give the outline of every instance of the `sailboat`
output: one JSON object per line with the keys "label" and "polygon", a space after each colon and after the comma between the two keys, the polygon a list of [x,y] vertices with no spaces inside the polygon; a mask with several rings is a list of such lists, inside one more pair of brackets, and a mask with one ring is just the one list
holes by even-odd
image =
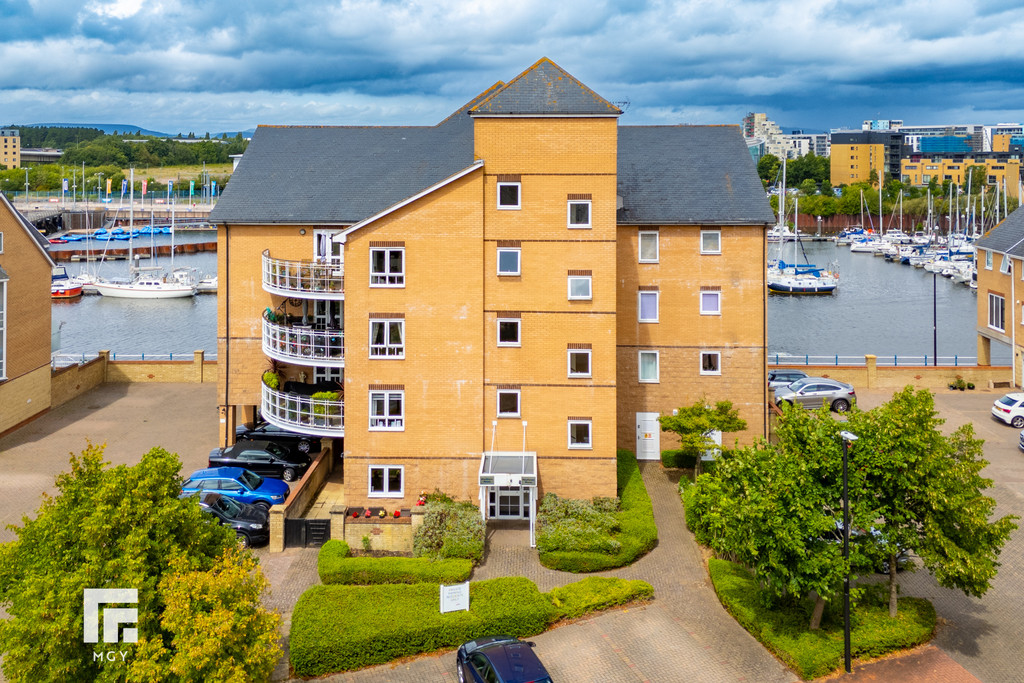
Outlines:
{"label": "sailboat", "polygon": [[[129,278],[125,280],[98,281],[94,285],[97,291],[104,296],[123,298],[142,298],[147,299],[180,298],[193,296],[196,292],[194,282],[165,277],[163,267],[140,267],[134,265],[133,243],[134,235],[134,172],[132,168],[130,175],[131,199],[129,217],[129,260]],[[173,253],[173,234],[172,236],[172,255]]]}
{"label": "sailboat", "polygon": [[[781,256],[768,268],[766,278],[768,290],[773,293],[796,294],[831,294],[837,288],[839,277],[835,269],[827,270],[807,262],[806,252],[799,240],[798,219],[794,221],[793,263],[786,263]],[[780,224],[784,223],[785,215],[780,208]],[[795,206],[795,216],[799,216],[797,198]],[[804,264],[797,262],[802,252]]]}

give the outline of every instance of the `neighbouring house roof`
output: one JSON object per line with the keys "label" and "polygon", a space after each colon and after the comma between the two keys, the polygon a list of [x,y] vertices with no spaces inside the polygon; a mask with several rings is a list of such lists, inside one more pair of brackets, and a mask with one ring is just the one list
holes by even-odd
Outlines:
{"label": "neighbouring house roof", "polygon": [[469,114],[483,116],[618,116],[623,113],[620,109],[601,97],[547,58],[542,59],[471,109]]}
{"label": "neighbouring house roof", "polygon": [[773,224],[775,219],[739,126],[680,126],[620,126],[618,130],[618,194],[623,199],[617,218],[618,224],[715,224],[748,225]]}
{"label": "neighbouring house roof", "polygon": [[49,247],[49,242],[47,238],[18,211],[3,193],[0,193],[0,205],[4,206],[14,217],[17,222],[29,236],[49,263],[52,268],[55,264],[48,251]]}
{"label": "neighbouring house roof", "polygon": [[1,266],[0,269],[0,282],[8,281],[9,280],[9,276],[6,272]]}
{"label": "neighbouring house roof", "polygon": [[1007,218],[981,238],[975,243],[975,247],[999,253],[1007,254],[1024,259],[1024,208],[1017,208]]}

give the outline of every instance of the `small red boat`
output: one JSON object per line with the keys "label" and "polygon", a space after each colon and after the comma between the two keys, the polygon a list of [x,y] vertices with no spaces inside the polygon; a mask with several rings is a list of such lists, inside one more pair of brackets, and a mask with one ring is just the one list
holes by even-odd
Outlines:
{"label": "small red boat", "polygon": [[48,240],[50,244],[66,244],[67,242],[68,241],[62,238],[51,238]]}
{"label": "small red boat", "polygon": [[51,299],[70,299],[82,296],[82,285],[73,283],[65,280],[66,281],[55,281],[51,283]]}

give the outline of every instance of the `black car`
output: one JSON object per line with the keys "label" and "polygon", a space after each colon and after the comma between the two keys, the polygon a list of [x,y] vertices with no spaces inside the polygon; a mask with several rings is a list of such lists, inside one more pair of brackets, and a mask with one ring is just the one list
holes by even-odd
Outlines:
{"label": "black car", "polygon": [[214,448],[209,455],[209,467],[240,467],[271,478],[280,478],[290,482],[301,477],[312,462],[308,454],[293,454],[278,444],[264,441],[242,441],[226,448]]}
{"label": "black car", "polygon": [[268,423],[257,423],[253,428],[243,424],[236,427],[236,441],[266,441],[276,443],[286,448],[292,452],[304,454],[317,453],[322,449],[320,437],[289,431]]}
{"label": "black car", "polygon": [[[220,523],[229,526],[234,529],[239,542],[245,547],[252,545],[268,543],[269,539],[269,512],[261,507],[239,502],[217,493],[203,493],[198,495],[198,501],[201,509],[217,518]],[[196,494],[183,494],[184,497]]]}
{"label": "black car", "polygon": [[536,645],[532,642],[522,641],[510,636],[492,636],[478,639],[464,644],[458,649],[456,663],[459,683],[551,683],[552,679],[532,648]]}

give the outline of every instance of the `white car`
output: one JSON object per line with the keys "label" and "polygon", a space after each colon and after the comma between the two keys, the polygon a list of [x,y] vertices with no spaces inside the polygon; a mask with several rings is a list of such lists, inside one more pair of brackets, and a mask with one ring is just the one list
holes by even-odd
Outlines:
{"label": "white car", "polygon": [[1024,393],[1017,392],[1007,394],[995,401],[992,410],[992,415],[1003,422],[1019,429],[1024,427]]}

